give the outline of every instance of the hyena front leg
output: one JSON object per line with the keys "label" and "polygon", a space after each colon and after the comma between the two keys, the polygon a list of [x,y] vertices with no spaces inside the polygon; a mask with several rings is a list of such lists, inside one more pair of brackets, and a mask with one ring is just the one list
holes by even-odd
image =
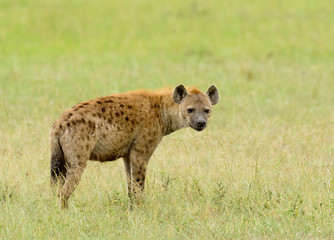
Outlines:
{"label": "hyena front leg", "polygon": [[128,157],[124,157],[123,159],[124,165],[126,176],[127,181],[128,193],[129,198],[133,197],[131,195],[132,188],[131,187],[131,165],[130,158]]}
{"label": "hyena front leg", "polygon": [[131,183],[131,187],[127,189],[129,189],[129,193],[131,202],[134,200],[138,203],[139,203],[140,197],[144,190],[145,184],[145,180],[147,167],[151,154],[143,153],[137,150],[137,149],[131,151],[130,155],[131,173],[131,177],[129,182]]}

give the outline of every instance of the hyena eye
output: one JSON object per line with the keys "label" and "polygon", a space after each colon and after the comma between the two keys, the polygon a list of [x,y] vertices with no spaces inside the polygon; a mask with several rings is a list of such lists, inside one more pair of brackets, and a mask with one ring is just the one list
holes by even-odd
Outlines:
{"label": "hyena eye", "polygon": [[204,112],[207,114],[209,114],[210,110],[209,109],[205,109]]}
{"label": "hyena eye", "polygon": [[190,108],[186,110],[188,111],[186,112],[191,113],[195,111],[195,110],[196,109]]}

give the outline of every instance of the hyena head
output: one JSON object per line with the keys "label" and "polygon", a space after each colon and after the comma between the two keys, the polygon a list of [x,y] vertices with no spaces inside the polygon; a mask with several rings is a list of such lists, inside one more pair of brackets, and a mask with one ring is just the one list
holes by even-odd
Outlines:
{"label": "hyena head", "polygon": [[173,101],[179,105],[179,111],[180,119],[186,121],[186,126],[189,126],[197,131],[201,131],[207,127],[207,121],[211,114],[211,106],[216,104],[219,100],[219,93],[217,88],[212,84],[204,94],[197,89],[193,89],[189,88],[189,93],[186,88],[181,84],[174,89],[173,94]]}

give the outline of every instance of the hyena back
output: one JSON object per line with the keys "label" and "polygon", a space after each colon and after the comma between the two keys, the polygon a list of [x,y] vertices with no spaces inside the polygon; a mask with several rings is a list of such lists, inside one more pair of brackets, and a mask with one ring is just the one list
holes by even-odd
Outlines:
{"label": "hyena back", "polygon": [[216,104],[220,98],[216,86],[211,85],[205,94],[193,86],[186,88],[182,85],[178,85],[174,90],[166,90],[150,91],[142,90],[112,95],[82,102],[67,110],[53,125],[50,136],[51,150],[51,180],[54,185],[59,179],[58,194],[59,203],[61,208],[67,208],[69,198],[80,180],[88,160],[93,160],[103,162],[116,160],[123,157],[127,178],[128,192],[131,202],[138,197],[144,188],[147,166],[151,156],[163,137],[175,131],[189,126],[198,131],[202,130],[207,126],[207,121],[211,114],[211,106]]}

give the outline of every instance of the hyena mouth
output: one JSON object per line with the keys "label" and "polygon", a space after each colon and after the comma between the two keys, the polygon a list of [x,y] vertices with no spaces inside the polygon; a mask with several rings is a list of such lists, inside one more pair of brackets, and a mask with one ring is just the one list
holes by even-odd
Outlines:
{"label": "hyena mouth", "polygon": [[201,131],[205,129],[206,127],[206,125],[202,126],[198,126],[195,124],[190,123],[189,126],[195,130],[197,131]]}

